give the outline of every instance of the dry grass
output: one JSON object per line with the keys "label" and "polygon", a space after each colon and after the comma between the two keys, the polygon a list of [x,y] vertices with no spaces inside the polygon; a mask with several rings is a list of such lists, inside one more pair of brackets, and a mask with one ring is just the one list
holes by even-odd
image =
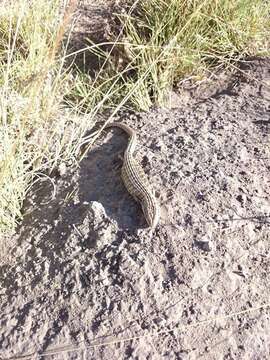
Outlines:
{"label": "dry grass", "polygon": [[[129,101],[130,106],[142,110],[148,110],[153,103],[163,106],[167,104],[170,91],[175,83],[188,76],[195,80],[203,78],[207,70],[232,63],[236,64],[240,60],[252,55],[267,55],[269,51],[270,19],[270,3],[262,0],[214,0],[194,1],[172,0],[140,0],[133,13],[120,16],[123,29],[123,35],[121,41],[117,40],[114,45],[116,55],[107,59],[107,65],[102,74],[103,78],[116,78],[120,71],[118,96],[114,97],[114,101],[119,102],[121,98],[132,92]],[[81,94],[79,90],[76,95],[77,99],[84,98],[90,78],[86,79],[85,74],[79,79]],[[99,57],[109,58],[107,54],[94,48]]]}
{"label": "dry grass", "polygon": [[[71,140],[66,131],[76,126],[59,115],[62,111],[62,101],[68,82],[68,73],[63,67],[61,43],[63,35],[63,28],[68,20],[66,15],[61,18],[59,12],[60,4],[58,0],[53,2],[41,1],[32,2],[24,1],[15,2],[7,5],[0,15],[0,114],[0,231],[13,230],[17,222],[22,216],[21,212],[23,201],[28,190],[36,179],[43,175],[45,170],[53,168],[56,163],[70,157],[76,155],[70,145]],[[71,7],[64,13],[71,12]]]}

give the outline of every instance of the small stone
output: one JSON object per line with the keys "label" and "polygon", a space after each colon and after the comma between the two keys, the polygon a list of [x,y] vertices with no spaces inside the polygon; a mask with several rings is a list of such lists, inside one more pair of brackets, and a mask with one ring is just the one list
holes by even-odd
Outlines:
{"label": "small stone", "polygon": [[210,244],[208,240],[195,240],[195,245],[200,249],[207,252],[211,251],[211,249]]}

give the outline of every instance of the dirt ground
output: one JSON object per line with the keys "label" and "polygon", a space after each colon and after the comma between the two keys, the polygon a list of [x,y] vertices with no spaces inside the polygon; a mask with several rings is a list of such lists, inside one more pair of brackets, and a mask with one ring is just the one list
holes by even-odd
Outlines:
{"label": "dirt ground", "polygon": [[[242,65],[242,70],[234,74],[221,73],[212,81],[205,81],[196,86],[186,82],[177,93],[171,93],[171,109],[153,109],[147,113],[124,113],[115,119],[131,125],[138,133],[137,157],[143,166],[158,198],[161,209],[161,220],[153,234],[147,227],[139,204],[127,193],[120,176],[121,161],[118,156],[124,153],[128,137],[119,129],[107,130],[77,169],[59,168],[50,181],[42,181],[33,188],[25,204],[25,218],[14,236],[0,239],[0,359],[151,359],[258,360],[270,358],[270,232],[270,60],[255,59]],[[97,19],[103,18],[103,13],[96,11]]]}
{"label": "dirt ground", "polygon": [[244,66],[242,72],[232,75],[220,75],[216,81],[195,87],[186,87],[172,97],[172,109],[156,109],[144,114],[126,114],[118,119],[138,130],[139,143],[137,154],[158,196],[162,211],[160,224],[153,234],[147,227],[140,207],[127,192],[120,177],[121,160],[118,155],[124,152],[128,137],[119,129],[107,130],[77,170],[61,171],[54,176],[55,194],[51,182],[43,182],[33,189],[25,205],[26,216],[16,235],[2,240],[0,258],[1,294],[0,347],[2,360],[28,354],[30,359],[268,359],[270,355],[269,252],[270,186],[269,182],[270,156],[270,60],[256,60]]}

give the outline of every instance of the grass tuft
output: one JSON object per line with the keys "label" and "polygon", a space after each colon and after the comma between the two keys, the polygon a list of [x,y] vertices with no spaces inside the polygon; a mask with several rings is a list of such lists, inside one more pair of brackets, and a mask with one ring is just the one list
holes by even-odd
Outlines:
{"label": "grass tuft", "polygon": [[65,119],[59,120],[62,109],[62,102],[69,73],[63,67],[63,63],[57,53],[61,51],[62,34],[63,20],[59,11],[61,2],[31,1],[24,0],[19,2],[7,3],[0,15],[0,136],[0,232],[12,231],[22,216],[21,209],[27,192],[37,177],[66,157],[69,157],[72,153],[68,153],[68,142],[67,131],[73,124]]}
{"label": "grass tuft", "polygon": [[165,107],[168,103],[170,91],[175,83],[188,76],[196,80],[204,77],[207,70],[232,63],[236,64],[240,60],[248,56],[269,54],[270,16],[270,3],[262,0],[206,0],[202,1],[174,0],[140,0],[133,13],[119,16],[123,30],[122,38],[114,43],[114,51],[103,72],[103,76],[109,75],[114,78],[121,71],[121,90],[114,99],[117,102],[132,90],[132,94],[129,99],[130,106],[142,110],[148,110],[153,103]]}

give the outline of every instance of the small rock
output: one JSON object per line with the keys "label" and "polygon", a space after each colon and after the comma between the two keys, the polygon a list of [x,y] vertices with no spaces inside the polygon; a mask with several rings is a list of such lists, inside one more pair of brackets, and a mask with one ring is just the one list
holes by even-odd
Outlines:
{"label": "small rock", "polygon": [[210,243],[209,240],[195,240],[195,245],[200,249],[204,251],[208,251],[207,252],[211,251]]}
{"label": "small rock", "polygon": [[104,208],[102,204],[96,201],[91,201],[89,204],[89,209],[91,212],[93,217],[93,221],[95,226],[99,226],[104,220],[107,216]]}

